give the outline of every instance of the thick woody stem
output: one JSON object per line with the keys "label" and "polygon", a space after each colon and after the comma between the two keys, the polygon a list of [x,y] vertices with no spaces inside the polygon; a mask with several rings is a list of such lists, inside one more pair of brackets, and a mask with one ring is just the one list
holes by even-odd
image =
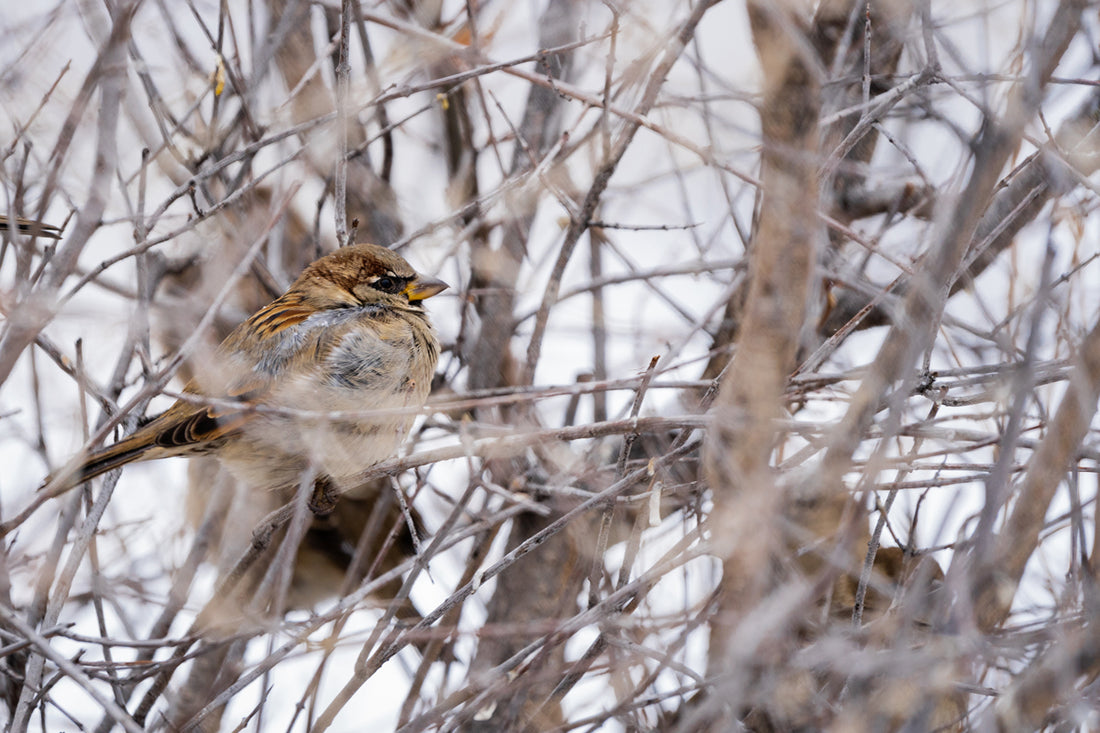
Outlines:
{"label": "thick woody stem", "polygon": [[1011,512],[1001,531],[993,540],[991,549],[978,557],[969,586],[973,589],[974,607],[979,629],[987,633],[1002,624],[1007,617],[1027,563],[1038,546],[1048,508],[1086,436],[1100,400],[1100,318],[1081,343],[1074,369],[1070,377],[1067,390],[1043,438],[1030,462]]}
{"label": "thick woody stem", "polygon": [[775,534],[768,529],[778,520],[781,496],[770,469],[770,457],[778,436],[777,420],[783,415],[785,386],[791,373],[807,311],[818,241],[822,234],[816,222],[818,129],[820,71],[806,54],[800,10],[789,4],[780,10],[760,2],[750,4],[750,21],[764,76],[763,100],[760,112],[763,137],[762,195],[758,229],[752,245],[749,288],[740,340],[715,405],[705,459],[706,473],[716,504],[713,520],[714,550],[723,563],[723,578],[711,627],[711,670],[729,669],[730,655],[735,655],[738,622],[765,592],[766,572]]}

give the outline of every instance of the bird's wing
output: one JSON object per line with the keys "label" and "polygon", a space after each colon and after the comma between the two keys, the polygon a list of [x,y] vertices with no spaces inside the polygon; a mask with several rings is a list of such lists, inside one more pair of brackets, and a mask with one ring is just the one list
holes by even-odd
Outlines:
{"label": "bird's wing", "polygon": [[180,401],[140,431],[151,430],[154,434],[154,444],[173,455],[212,449],[239,430],[257,414],[251,407],[264,405],[271,396],[277,375],[285,372],[286,364],[272,359],[272,354],[292,354],[282,342],[292,336],[286,330],[304,321],[312,312],[292,291],[273,301],[236,328],[224,341],[215,360],[224,372],[214,376],[213,383],[199,384],[193,381],[185,389],[186,393],[216,395],[221,404],[204,405],[193,401]]}
{"label": "bird's wing", "polygon": [[[206,452],[215,449],[249,420],[249,411],[179,400],[166,411],[118,442],[85,456],[81,463],[57,473],[67,475],[66,485],[74,485],[131,462],[166,457]],[[52,475],[45,480],[48,485],[56,476]]]}
{"label": "bird's wing", "polygon": [[[280,347],[282,341],[292,337],[288,329],[306,320],[313,311],[292,291],[263,308],[238,327],[225,339],[213,360],[224,372],[203,380],[202,385],[192,380],[183,391],[193,395],[216,395],[219,404],[204,404],[195,400],[180,399],[166,411],[116,443],[86,456],[84,460],[58,473],[70,476],[65,484],[74,485],[131,462],[174,456],[201,453],[215,450],[258,415],[252,407],[265,404],[271,396],[277,374],[285,368],[285,364],[271,363],[271,353],[292,352]],[[224,404],[228,400],[241,406]]]}
{"label": "bird's wing", "polygon": [[239,326],[226,339],[223,348],[244,348],[251,350],[262,346],[288,328],[306,320],[315,310],[305,302],[301,294],[295,291],[286,293],[255,313],[244,323]]}

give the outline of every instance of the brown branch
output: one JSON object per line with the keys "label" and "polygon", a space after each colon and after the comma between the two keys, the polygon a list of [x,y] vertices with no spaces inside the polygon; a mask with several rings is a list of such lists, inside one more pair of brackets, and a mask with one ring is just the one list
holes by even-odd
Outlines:
{"label": "brown branch", "polygon": [[338,246],[346,246],[352,244],[348,237],[348,224],[346,210],[347,194],[348,144],[349,115],[348,110],[348,89],[350,82],[349,44],[350,40],[351,0],[342,0],[339,31],[338,60],[335,71],[336,82],[337,132],[337,157],[335,166],[334,203]]}
{"label": "brown branch", "polygon": [[521,383],[532,384],[535,369],[538,363],[550,310],[556,302],[564,271],[581,236],[585,233],[606,188],[621,159],[629,147],[641,125],[639,119],[644,117],[654,105],[670,70],[689,44],[696,28],[706,12],[718,0],[701,0],[689,17],[682,22],[664,52],[664,56],[650,74],[648,83],[639,102],[633,110],[633,118],[625,121],[607,156],[594,176],[593,182],[576,213],[572,215],[535,319],[534,329],[527,348],[526,362]]}
{"label": "brown branch", "polygon": [[[706,478],[714,496],[714,552],[722,561],[722,582],[714,602],[708,670],[713,674],[730,666],[744,651],[736,648],[739,623],[767,592],[769,558],[777,549],[775,528],[784,494],[776,485],[769,465],[771,452],[779,436],[777,421],[783,414],[786,388],[806,317],[821,230],[813,213],[817,207],[818,122],[821,73],[804,46],[805,30],[795,3],[774,6],[754,1],[748,6],[753,38],[764,76],[760,115],[763,134],[762,195],[757,232],[752,245],[745,313],[735,356],[721,382],[705,457]],[[733,700],[708,707],[717,716],[707,719],[707,730],[724,729],[734,723],[726,715],[739,713]],[[727,693],[717,689],[716,696],[723,699]]]}
{"label": "brown branch", "polygon": [[89,187],[88,197],[78,212],[76,223],[52,258],[50,267],[36,288],[24,293],[20,303],[9,315],[0,338],[0,385],[5,384],[20,355],[54,316],[53,300],[63,280],[71,274],[90,236],[98,228],[107,203],[114,171],[118,163],[118,126],[125,68],[124,48],[130,37],[131,23],[140,2],[129,2],[120,7],[114,18],[111,32],[85,82],[88,97],[98,85],[102,100],[97,109],[97,140],[94,165],[94,177]]}
{"label": "brown branch", "polygon": [[993,549],[985,558],[978,558],[967,585],[972,589],[974,609],[979,628],[985,633],[1002,624],[1008,615],[1027,562],[1037,548],[1047,511],[1056,491],[1063,481],[1088,432],[1100,398],[1100,319],[1081,341],[1066,392],[1031,460],[1019,488],[1015,502],[1004,526],[993,541]]}
{"label": "brown branch", "polygon": [[972,174],[951,206],[944,200],[937,216],[932,245],[896,320],[878,353],[871,370],[854,396],[843,420],[829,442],[820,474],[815,477],[816,490],[835,491],[882,399],[891,385],[904,379],[918,356],[927,350],[946,301],[944,297],[957,277],[982,214],[987,208],[1002,170],[1021,140],[1025,125],[1034,115],[1040,100],[1037,92],[1047,81],[1055,63],[1075,34],[1083,5],[1079,1],[1060,4],[1040,49],[1045,54],[1035,59],[1033,77],[1015,86],[1004,115],[986,117],[977,140]]}
{"label": "brown branch", "polygon": [[[1071,117],[1063,123],[1055,139],[1021,165],[1008,182],[996,192],[982,216],[967,247],[966,267],[962,275],[953,281],[950,291],[952,295],[967,287],[993,264],[1013,245],[1019,232],[1035,218],[1053,198],[1065,193],[1100,168],[1100,157],[1095,154],[1100,136],[1097,125],[1100,120],[1100,90],[1095,90]],[[822,334],[831,335],[853,320],[869,305],[874,306],[859,321],[857,328],[868,328],[889,323],[889,309],[876,304],[862,292],[841,287],[835,302],[821,326]],[[912,286],[903,281],[896,289],[900,296]]]}

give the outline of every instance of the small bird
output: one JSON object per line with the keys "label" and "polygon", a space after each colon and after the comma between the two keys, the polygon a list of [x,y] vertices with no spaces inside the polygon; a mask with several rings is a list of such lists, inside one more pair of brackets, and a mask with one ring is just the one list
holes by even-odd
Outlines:
{"label": "small bird", "polygon": [[[185,395],[166,411],[117,443],[82,458],[46,481],[68,487],[134,461],[208,453],[215,455],[234,477],[250,488],[273,491],[295,489],[306,479],[314,482],[314,499],[352,490],[355,477],[373,464],[392,456],[406,436],[413,417],[408,408],[418,408],[426,401],[439,353],[439,344],[422,302],[448,287],[443,281],[422,277],[398,254],[377,245],[361,244],[345,247],[310,264],[286,292],[232,331],[184,389]],[[371,414],[371,410],[390,410],[384,414]]]}
{"label": "small bird", "polygon": [[14,219],[14,226],[12,226],[12,221],[7,215],[0,215],[0,230],[15,230],[27,234],[35,235],[59,240],[61,236],[59,227],[42,222],[18,217]]}

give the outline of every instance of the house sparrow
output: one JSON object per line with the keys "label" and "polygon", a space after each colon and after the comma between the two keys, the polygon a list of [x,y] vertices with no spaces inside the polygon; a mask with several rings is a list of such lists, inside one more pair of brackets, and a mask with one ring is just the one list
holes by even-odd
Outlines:
{"label": "house sparrow", "polygon": [[[286,292],[232,331],[184,389],[187,396],[119,442],[89,455],[47,482],[70,486],[134,461],[206,453],[214,454],[236,479],[249,488],[283,492],[310,478],[325,497],[354,489],[354,478],[367,467],[391,456],[406,436],[413,416],[399,409],[420,407],[426,400],[440,348],[421,302],[448,287],[444,282],[419,276],[401,256],[380,246],[361,244],[344,248],[312,263]],[[388,414],[370,415],[371,410],[396,410]]]}
{"label": "house sparrow", "polygon": [[22,233],[40,236],[47,238],[58,239],[62,236],[58,227],[46,223],[33,220],[16,217],[12,227],[12,221],[8,216],[0,214],[0,230],[14,230]]}

